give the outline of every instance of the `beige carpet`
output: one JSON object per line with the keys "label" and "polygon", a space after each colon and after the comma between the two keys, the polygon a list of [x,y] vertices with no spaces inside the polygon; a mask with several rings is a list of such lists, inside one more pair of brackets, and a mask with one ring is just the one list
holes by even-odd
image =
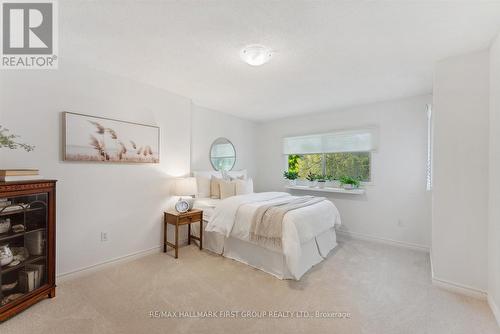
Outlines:
{"label": "beige carpet", "polygon": [[[305,275],[301,281],[281,281],[269,275],[234,261],[197,250],[193,245],[180,249],[180,259],[161,253],[118,265],[87,276],[60,282],[56,299],[44,301],[0,325],[0,334],[27,333],[79,333],[261,333],[265,332],[286,333],[399,333],[500,333],[486,302],[444,291],[431,285],[428,254],[364,241],[344,240],[328,259]],[[251,319],[239,317],[235,318],[168,318],[168,311],[279,311],[304,311],[313,314],[317,311],[350,313],[350,318],[271,318],[267,316]],[[150,318],[150,311],[165,311],[163,318]]]}

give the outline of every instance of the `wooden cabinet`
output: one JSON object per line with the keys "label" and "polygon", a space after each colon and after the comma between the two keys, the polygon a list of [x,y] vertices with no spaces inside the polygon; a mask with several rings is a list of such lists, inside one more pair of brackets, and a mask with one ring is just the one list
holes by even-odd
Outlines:
{"label": "wooden cabinet", "polygon": [[55,297],[55,252],[56,180],[37,180],[35,181],[0,182],[0,264],[0,286],[0,321],[3,321],[46,297]]}

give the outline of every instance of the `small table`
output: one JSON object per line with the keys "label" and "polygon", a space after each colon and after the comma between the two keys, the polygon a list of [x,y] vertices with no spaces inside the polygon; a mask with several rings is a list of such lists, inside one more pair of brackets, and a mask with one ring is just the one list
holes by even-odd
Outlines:
{"label": "small table", "polygon": [[[203,230],[203,211],[198,209],[194,209],[185,213],[181,213],[174,211],[170,211],[164,212],[164,252],[167,253],[167,245],[175,249],[175,258],[178,258],[178,251],[179,245],[178,246],[179,239],[178,241],[179,226],[188,224],[188,246],[191,242],[191,238],[199,241],[199,249],[202,250]],[[167,240],[167,224],[175,225],[175,244],[169,243]],[[196,222],[200,222],[200,236],[198,237],[191,235],[191,224]]]}

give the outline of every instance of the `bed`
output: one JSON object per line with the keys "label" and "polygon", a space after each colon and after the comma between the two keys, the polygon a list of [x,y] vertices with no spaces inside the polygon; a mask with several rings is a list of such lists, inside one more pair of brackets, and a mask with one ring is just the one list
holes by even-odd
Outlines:
{"label": "bed", "polygon": [[[340,215],[332,201],[324,200],[311,205],[287,212],[284,216],[282,222],[282,242],[280,247],[260,243],[250,238],[250,221],[258,208],[285,199],[294,199],[299,197],[282,192],[263,192],[234,196],[224,199],[216,199],[205,197],[196,198],[194,207],[204,210],[204,248],[221,255],[241,262],[273,275],[280,279],[293,279],[298,280],[313,266],[324,260],[332,249],[337,246],[335,230],[335,226],[340,224]],[[199,231],[197,227],[192,232]]]}

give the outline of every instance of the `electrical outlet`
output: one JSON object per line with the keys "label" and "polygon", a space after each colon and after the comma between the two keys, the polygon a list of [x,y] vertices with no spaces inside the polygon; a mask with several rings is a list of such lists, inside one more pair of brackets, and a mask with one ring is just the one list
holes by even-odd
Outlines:
{"label": "electrical outlet", "polygon": [[108,237],[107,232],[101,232],[101,242],[103,242],[108,241]]}

